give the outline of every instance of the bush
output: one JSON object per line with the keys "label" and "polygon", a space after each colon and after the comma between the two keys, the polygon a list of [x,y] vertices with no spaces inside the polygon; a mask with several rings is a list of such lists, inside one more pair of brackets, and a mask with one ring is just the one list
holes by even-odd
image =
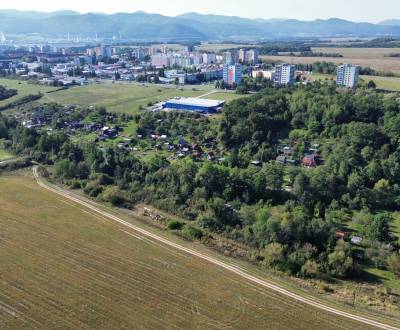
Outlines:
{"label": "bush", "polygon": [[204,235],[202,230],[199,229],[191,226],[188,226],[184,228],[182,232],[183,234],[186,238],[194,240],[195,239],[200,240],[203,236]]}
{"label": "bush", "polygon": [[396,253],[392,253],[386,260],[387,269],[396,275],[400,275],[400,255]]}
{"label": "bush", "polygon": [[180,221],[170,220],[167,225],[167,228],[170,230],[180,230],[184,227],[184,223],[178,222]]}
{"label": "bush", "polygon": [[91,197],[96,197],[103,192],[103,187],[95,182],[89,182],[84,189],[85,194],[89,195]]}
{"label": "bush", "polygon": [[115,206],[119,206],[123,205],[126,201],[126,200],[119,188],[114,186],[108,186],[102,194],[101,198],[105,201],[110,202],[111,204]]}

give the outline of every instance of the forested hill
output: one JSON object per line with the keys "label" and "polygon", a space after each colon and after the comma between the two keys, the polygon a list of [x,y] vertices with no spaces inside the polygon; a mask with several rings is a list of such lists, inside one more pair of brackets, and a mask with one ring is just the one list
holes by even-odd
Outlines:
{"label": "forested hill", "polygon": [[204,41],[217,40],[261,40],[283,38],[337,37],[363,37],[400,36],[400,26],[392,24],[386,25],[367,23],[358,23],[334,18],[326,20],[304,21],[284,19],[280,20],[255,20],[242,18],[213,15],[202,15],[195,13],[190,13],[175,17],[166,16],[141,12],[131,13],[118,13],[110,15],[95,13],[82,14],[70,11],[65,11],[50,13],[14,11],[10,10],[0,10],[0,30],[6,34],[38,34],[49,37],[65,37],[69,33],[73,36],[94,38],[96,34],[101,38],[111,38],[115,36],[125,39],[131,39],[151,41],[162,40],[200,40]]}

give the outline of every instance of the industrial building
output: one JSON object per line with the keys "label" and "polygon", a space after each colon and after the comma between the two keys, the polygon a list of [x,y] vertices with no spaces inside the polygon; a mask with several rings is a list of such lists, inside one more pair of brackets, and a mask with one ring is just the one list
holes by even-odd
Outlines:
{"label": "industrial building", "polygon": [[218,100],[213,100],[198,98],[180,98],[178,97],[165,102],[162,106],[163,109],[176,110],[191,111],[203,113],[215,113],[219,111],[224,105],[226,101]]}

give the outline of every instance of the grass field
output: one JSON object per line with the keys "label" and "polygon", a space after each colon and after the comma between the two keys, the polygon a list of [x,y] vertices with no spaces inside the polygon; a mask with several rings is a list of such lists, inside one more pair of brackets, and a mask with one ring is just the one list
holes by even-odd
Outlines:
{"label": "grass field", "polygon": [[[161,102],[177,96],[182,97],[196,97],[204,95],[211,91],[212,86],[195,86],[192,88],[170,88],[155,86],[147,86],[124,84],[95,84],[87,86],[70,88],[70,89],[48,94],[41,100],[44,102],[57,102],[63,104],[68,104],[91,105],[98,106],[102,105],[112,112],[134,113],[138,110],[140,106],[145,107],[151,102]],[[209,99],[219,99],[229,101],[242,97],[241,95],[222,92],[218,92],[203,97]]]}
{"label": "grass field", "polygon": [[203,90],[180,89],[172,88],[152,87],[123,84],[96,84],[87,86],[76,87],[50,94],[48,94],[43,98],[43,102],[57,102],[63,104],[73,104],[84,105],[105,106],[110,112],[117,112],[132,113],[138,110],[140,106],[146,107],[149,102],[160,102],[176,96],[188,97],[199,96],[206,92]]}
{"label": "grass field", "polygon": [[[360,76],[360,78],[366,82],[370,81],[371,80],[375,82],[378,89],[381,89],[389,91],[400,91],[400,78],[392,77],[369,76],[368,76]],[[329,80],[334,79],[335,81],[336,77],[333,75],[318,74],[314,74],[309,78],[312,80],[324,80],[328,79]]]}
{"label": "grass field", "polygon": [[250,94],[242,95],[234,93],[230,93],[221,91],[222,92],[217,91],[219,92],[214,93],[204,97],[204,98],[208,99],[217,100],[224,100],[228,103],[231,101],[244,97],[246,97],[250,96]]}
{"label": "grass field", "polygon": [[97,215],[38,187],[30,176],[0,176],[0,329],[50,328],[75,329],[130,329],[134,328],[163,329],[177,328],[212,329],[232,328],[253,329],[370,329],[367,326],[312,308],[268,290],[253,285],[231,273],[198,259],[139,236],[132,231]]}
{"label": "grass field", "polygon": [[4,161],[10,159],[12,159],[14,156],[6,151],[2,149],[0,149],[0,161]]}
{"label": "grass field", "polygon": [[0,101],[0,106],[8,104],[20,98],[28,95],[37,94],[40,92],[45,93],[51,91],[56,90],[56,88],[47,86],[31,84],[25,81],[14,80],[10,79],[0,79],[0,84],[10,89],[16,89],[18,92],[18,94],[6,100]]}
{"label": "grass field", "polygon": [[319,61],[325,61],[339,64],[346,63],[350,63],[357,64],[363,67],[369,66],[379,71],[389,71],[397,73],[400,73],[400,58],[390,57],[386,57],[384,56],[393,53],[400,53],[400,48],[313,48],[313,51],[317,52],[332,53],[339,53],[343,55],[343,58],[305,57],[283,56],[262,56],[263,59],[266,59],[286,62],[296,64],[300,63],[309,64]]}

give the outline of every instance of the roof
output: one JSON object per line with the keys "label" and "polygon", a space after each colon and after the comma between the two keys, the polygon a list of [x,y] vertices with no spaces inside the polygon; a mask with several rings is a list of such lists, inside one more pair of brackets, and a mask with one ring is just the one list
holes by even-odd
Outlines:
{"label": "roof", "polygon": [[198,98],[175,98],[165,102],[168,103],[191,106],[198,106],[211,108],[212,107],[217,107],[221,106],[226,102],[222,100],[214,100]]}

